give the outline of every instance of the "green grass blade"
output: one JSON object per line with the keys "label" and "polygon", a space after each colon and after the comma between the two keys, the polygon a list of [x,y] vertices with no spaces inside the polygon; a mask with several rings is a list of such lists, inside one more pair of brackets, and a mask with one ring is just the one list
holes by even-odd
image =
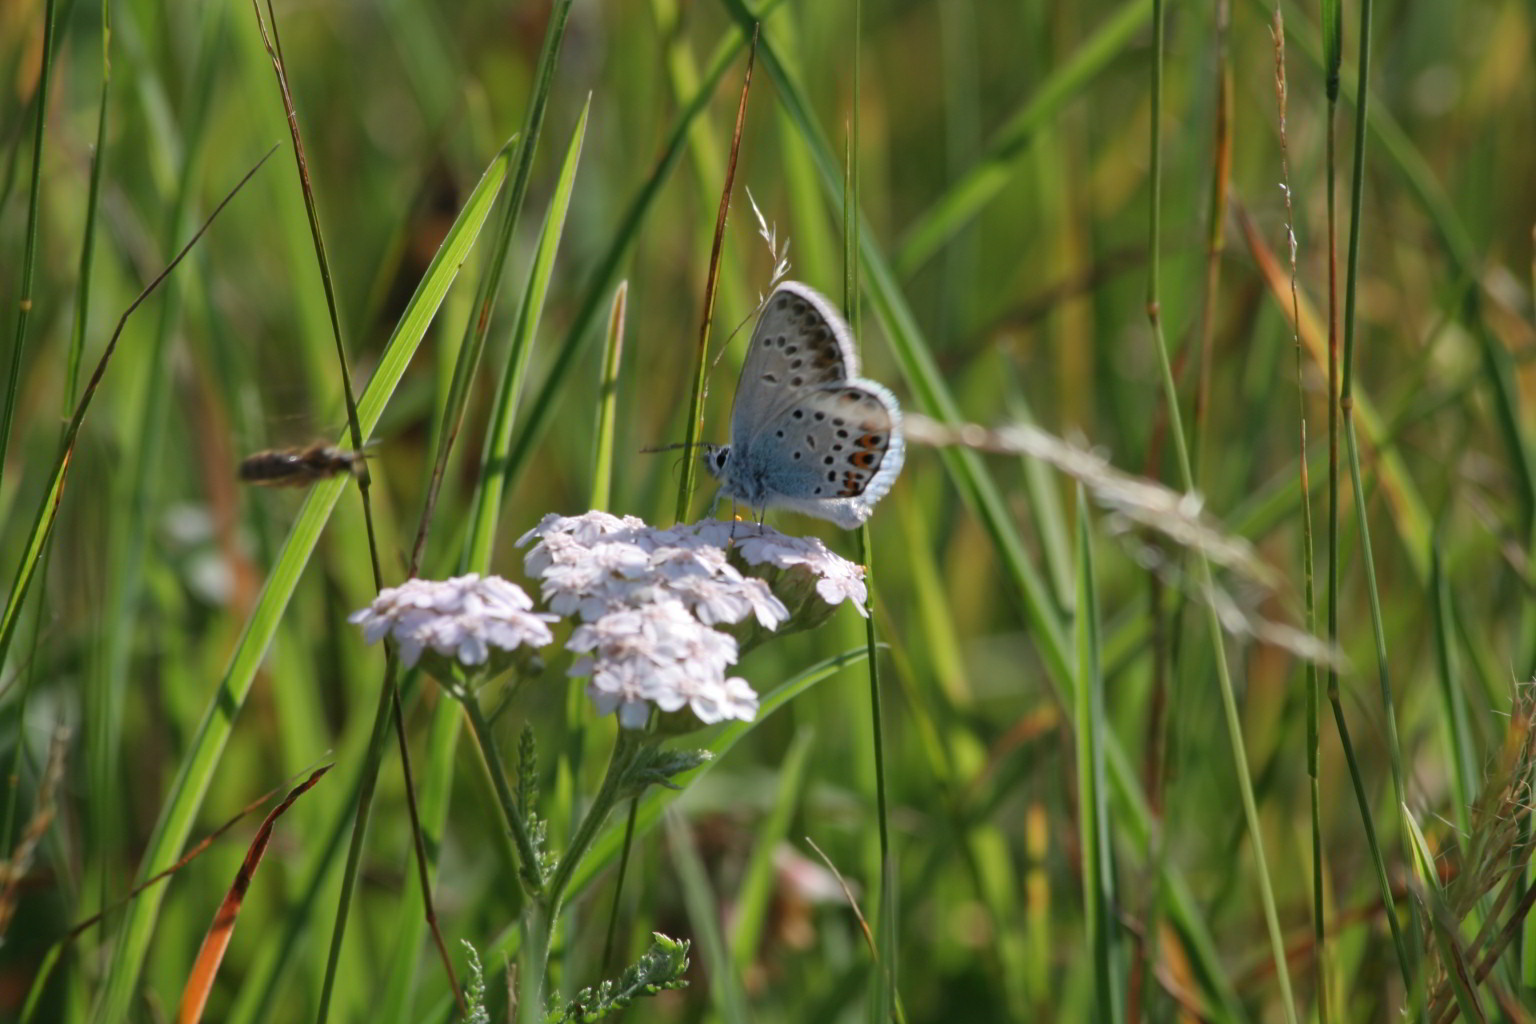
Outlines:
{"label": "green grass blade", "polygon": [[1082,855],[1083,910],[1087,958],[1093,964],[1095,1020],[1115,1023],[1124,1019],[1124,998],[1115,964],[1115,941],[1118,929],[1113,910],[1117,903],[1114,887],[1109,819],[1109,796],[1105,785],[1102,741],[1106,730],[1094,572],[1094,558],[1087,501],[1079,485],[1077,507],[1076,628],[1077,677],[1075,683],[1074,711],[1079,833]]}
{"label": "green grass blade", "polygon": [[694,942],[706,965],[714,1005],[721,1018],[729,1024],[745,1024],[750,1020],[740,976],[722,935],[720,905],[706,872],[688,822],[679,814],[670,811],[664,818],[673,868],[678,876]]}
{"label": "green grass blade", "polygon": [[[535,87],[526,112],[524,129],[519,137],[514,175],[484,273],[477,287],[472,318],[467,322],[445,408],[442,413],[440,439],[412,557],[412,568],[420,567],[441,481],[451,449],[457,435],[490,327],[504,274],[504,268],[522,210],[551,94],[555,68],[571,7],[571,0],[559,0],[550,11],[535,77]],[[517,337],[521,340],[523,324],[520,318]],[[519,354],[514,346],[513,360]],[[581,119],[585,124],[586,108]]]}
{"label": "green grass blade", "polygon": [[[428,745],[429,761],[417,779],[420,785],[420,819],[427,847],[431,851],[440,851],[446,828],[454,775],[454,756],[463,718],[459,706],[450,700],[440,700],[433,713]],[[400,900],[391,934],[395,940],[384,989],[377,1005],[387,1014],[379,1018],[381,1023],[409,1024],[416,1019],[411,1005],[426,925],[418,893],[412,892]]]}
{"label": "green grass blade", "polygon": [[777,794],[767,817],[756,825],[753,834],[753,846],[734,904],[735,921],[731,931],[729,946],[734,972],[744,978],[756,959],[767,913],[775,884],[776,853],[781,843],[785,842],[789,825],[806,782],[806,770],[815,735],[814,727],[804,726],[797,731],[779,764]]}
{"label": "green grass blade", "polygon": [[41,215],[40,198],[43,181],[42,165],[48,110],[48,98],[56,39],[54,30],[55,0],[46,0],[43,11],[41,68],[38,82],[26,229],[17,306],[17,316],[6,385],[3,411],[0,415],[0,481],[4,474],[4,457],[8,449],[20,384],[22,359],[34,302],[33,291],[37,260],[37,245]]}
{"label": "green grass blade", "polygon": [[110,0],[102,0],[102,78],[98,109],[96,137],[92,155],[76,293],[76,300],[67,368],[64,398],[66,408],[73,402],[84,345],[91,297],[92,271],[102,175],[106,160],[108,98],[110,93]]}
{"label": "green grass blade", "polygon": [[[141,862],[140,879],[169,866],[180,853],[268,646],[328,518],[350,477],[338,477],[316,483],[309,493],[269,575],[263,591],[186,754]],[[494,158],[449,231],[394,332],[375,371],[358,402],[358,417],[365,439],[370,436],[445,295],[475,241],[505,177],[511,153],[506,147]],[[162,885],[146,892],[130,906],[120,928],[94,1019],[109,1024],[127,1018],[165,890]]]}
{"label": "green grass blade", "polygon": [[593,466],[592,509],[609,510],[611,503],[613,466],[618,400],[618,389],[628,289],[628,281],[621,281],[615,292],[608,322],[603,353]]}
{"label": "green grass blade", "polygon": [[508,455],[526,368],[537,333],[574,186],[590,108],[590,95],[574,130],[539,238],[521,303],[508,357],[495,399],[490,428],[487,433],[480,484],[469,528],[467,562],[472,571],[487,572],[490,564],[503,495],[510,480]]}

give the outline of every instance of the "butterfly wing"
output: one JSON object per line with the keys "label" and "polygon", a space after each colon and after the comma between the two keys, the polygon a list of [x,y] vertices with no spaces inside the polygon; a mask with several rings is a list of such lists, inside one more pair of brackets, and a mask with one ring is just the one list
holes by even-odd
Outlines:
{"label": "butterfly wing", "polygon": [[847,382],[859,372],[850,329],[827,298],[800,282],[783,282],[766,300],[751,339],[737,389],[732,416],[732,446],[750,445],[754,437],[808,391],[822,386]]}
{"label": "butterfly wing", "polygon": [[827,384],[801,394],[769,422],[746,451],[747,470],[757,473],[767,498],[764,504],[788,508],[853,528],[867,519],[875,503],[890,489],[905,460],[899,407],[888,389],[862,378]]}

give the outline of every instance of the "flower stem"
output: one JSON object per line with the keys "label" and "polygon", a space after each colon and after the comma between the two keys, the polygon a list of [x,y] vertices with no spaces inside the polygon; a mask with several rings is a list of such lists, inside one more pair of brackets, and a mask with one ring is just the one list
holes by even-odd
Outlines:
{"label": "flower stem", "polygon": [[578,826],[548,885],[546,899],[552,903],[558,903],[575,870],[619,796],[626,776],[644,740],[635,730],[620,729],[605,777],[586,814]]}
{"label": "flower stem", "polygon": [[520,1021],[541,1021],[544,1015],[544,990],[551,944],[565,889],[578,865],[614,806],[619,802],[636,755],[645,740],[643,734],[621,728],[603,781],[543,892],[538,895],[525,918],[524,947],[528,957],[523,964],[523,988],[519,995]]}
{"label": "flower stem", "polygon": [[499,800],[521,860],[521,876],[524,886],[530,895],[538,895],[543,888],[538,856],[522,811],[513,795],[494,736],[476,695],[465,682],[457,681],[449,688],[452,694],[464,707],[477,741],[481,747]]}

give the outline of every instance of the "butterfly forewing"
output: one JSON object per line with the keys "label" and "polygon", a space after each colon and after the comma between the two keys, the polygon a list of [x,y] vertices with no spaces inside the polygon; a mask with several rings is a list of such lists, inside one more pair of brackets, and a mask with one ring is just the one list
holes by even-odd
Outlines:
{"label": "butterfly forewing", "polygon": [[767,299],[750,343],[738,386],[732,420],[733,445],[748,441],[747,431],[770,422],[805,391],[829,384],[846,382],[858,372],[849,329],[829,302],[814,290],[797,282],[784,282]]}

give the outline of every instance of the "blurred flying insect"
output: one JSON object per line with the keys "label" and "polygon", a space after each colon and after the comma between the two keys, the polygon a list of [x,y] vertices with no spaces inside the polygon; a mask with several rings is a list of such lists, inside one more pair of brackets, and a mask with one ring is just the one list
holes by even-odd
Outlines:
{"label": "blurred flying insect", "polygon": [[305,487],[319,481],[345,473],[361,479],[366,472],[364,453],[324,443],[317,443],[301,448],[274,449],[250,454],[239,463],[238,475],[241,482],[270,487]]}

